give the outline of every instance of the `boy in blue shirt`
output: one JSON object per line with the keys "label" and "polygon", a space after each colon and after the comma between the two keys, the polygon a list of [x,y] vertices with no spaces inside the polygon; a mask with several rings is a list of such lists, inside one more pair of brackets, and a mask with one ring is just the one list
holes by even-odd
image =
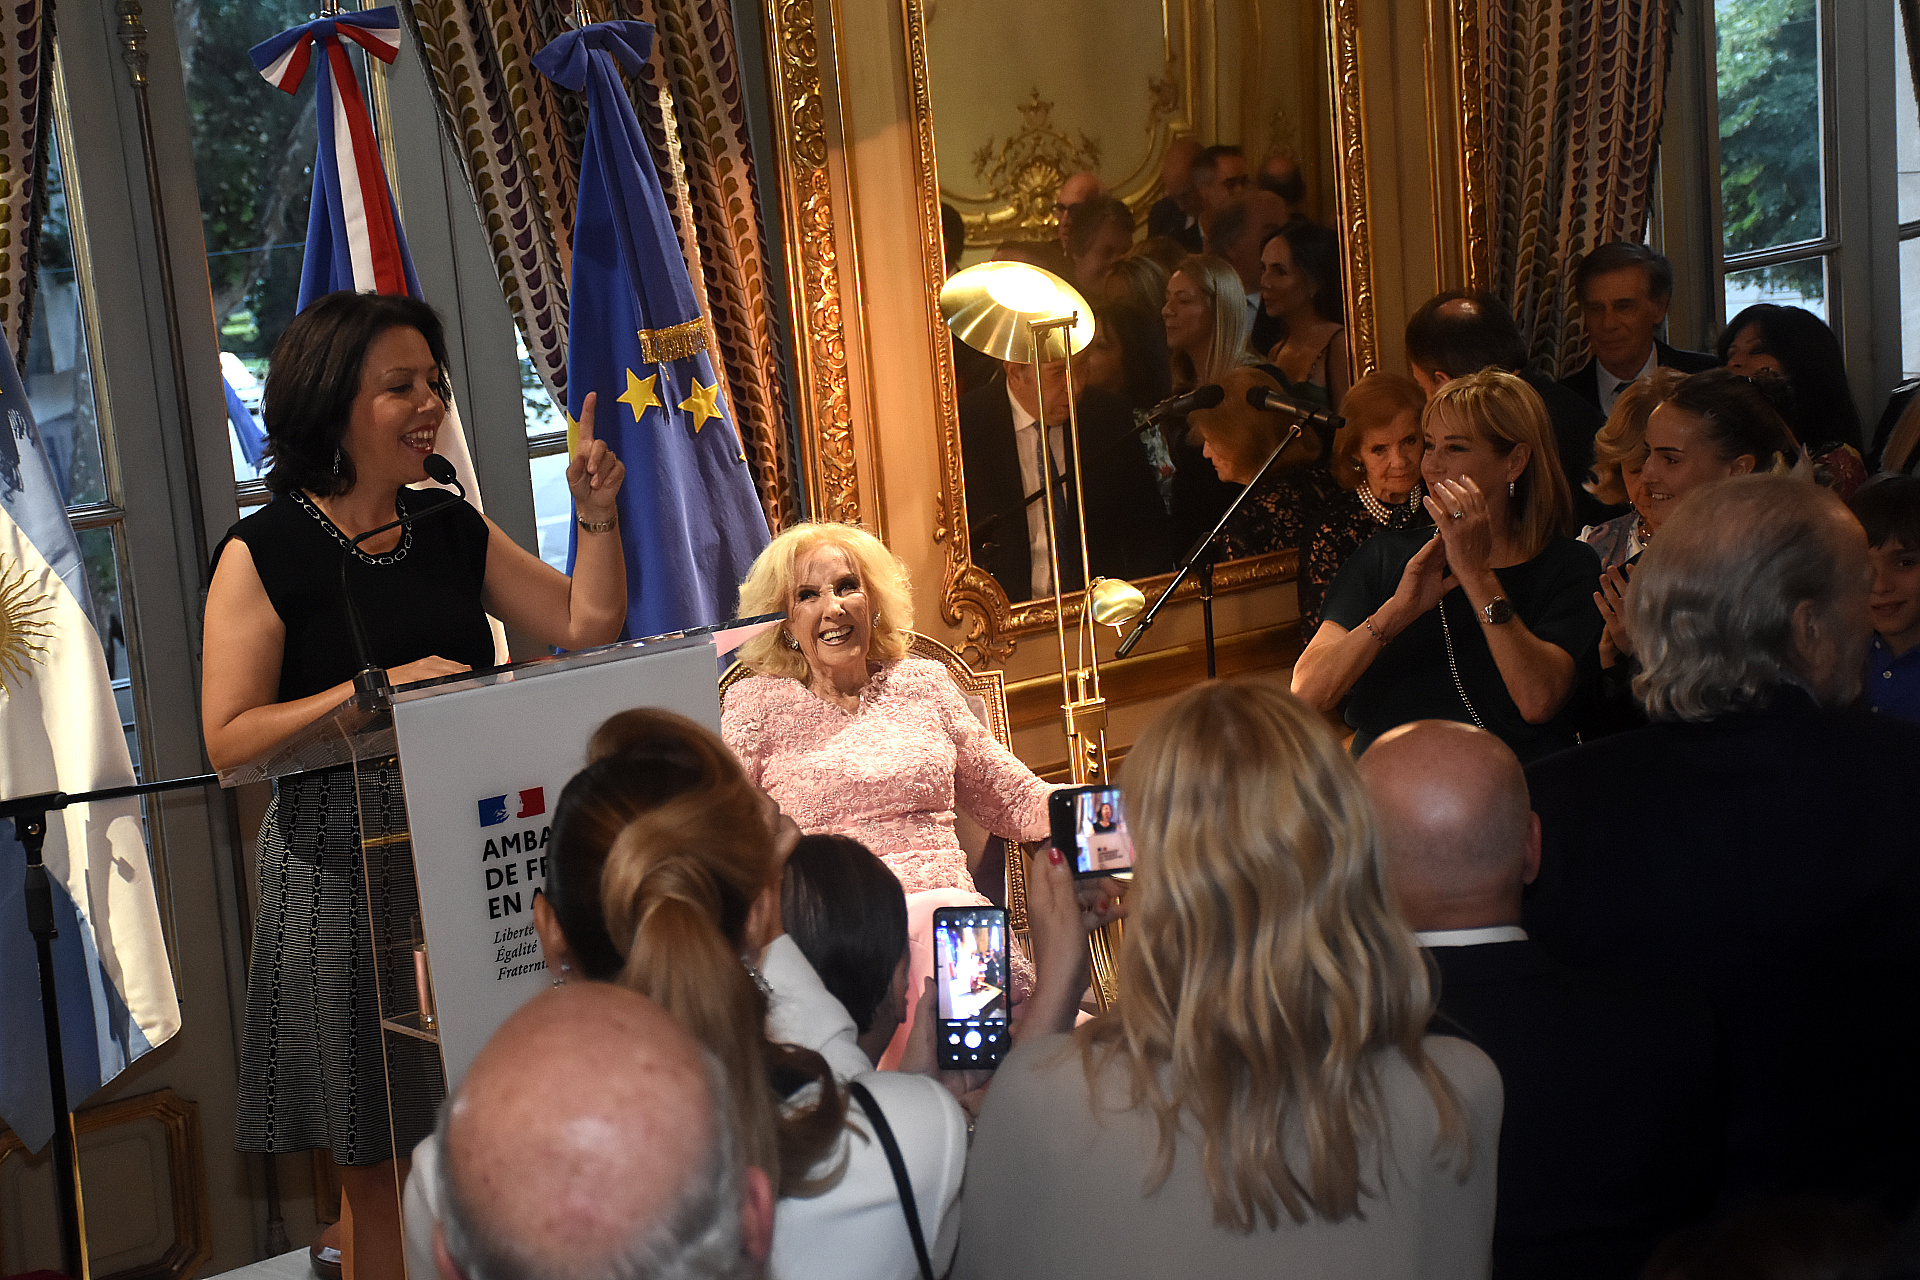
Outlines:
{"label": "boy in blue shirt", "polygon": [[1849,505],[1868,535],[1874,577],[1869,602],[1876,634],[1867,657],[1865,698],[1872,710],[1920,723],[1920,478],[1895,474],[1864,486]]}

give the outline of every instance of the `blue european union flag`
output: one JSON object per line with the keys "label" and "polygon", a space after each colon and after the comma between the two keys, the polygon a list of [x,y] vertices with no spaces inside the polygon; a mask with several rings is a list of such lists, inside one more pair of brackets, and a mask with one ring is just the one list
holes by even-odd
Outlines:
{"label": "blue european union flag", "polygon": [[587,91],[589,115],[578,193],[570,286],[567,414],[576,421],[588,392],[598,392],[595,430],[628,469],[618,501],[628,580],[628,637],[639,637],[718,623],[734,616],[739,583],[768,539],[767,524],[711,358],[711,335],[698,307],[657,172],[618,70],[640,74],[655,31],[647,22],[619,21],[591,25],[556,38],[535,57],[535,67],[564,88]]}
{"label": "blue european union flag", "polygon": [[501,795],[484,799],[478,800],[479,825],[483,827],[498,825],[507,821],[507,796]]}

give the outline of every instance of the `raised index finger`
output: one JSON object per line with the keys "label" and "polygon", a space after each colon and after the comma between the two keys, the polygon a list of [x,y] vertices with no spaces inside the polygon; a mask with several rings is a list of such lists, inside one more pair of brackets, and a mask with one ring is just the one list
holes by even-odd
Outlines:
{"label": "raised index finger", "polygon": [[594,421],[597,402],[597,392],[589,392],[583,401],[576,439],[576,450],[590,445],[594,440]]}

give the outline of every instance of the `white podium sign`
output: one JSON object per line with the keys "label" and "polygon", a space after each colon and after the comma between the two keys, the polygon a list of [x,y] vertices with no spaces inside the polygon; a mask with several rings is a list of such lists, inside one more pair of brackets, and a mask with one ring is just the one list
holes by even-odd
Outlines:
{"label": "white podium sign", "polygon": [[393,696],[392,715],[403,767],[403,785],[448,1090],[456,1087],[482,1045],[514,1009],[550,983],[533,925],[533,895],[546,881],[554,807],[566,782],[584,766],[587,741],[598,724],[619,711],[644,706],[670,709],[718,731],[717,655],[711,636],[699,636],[589,654]]}

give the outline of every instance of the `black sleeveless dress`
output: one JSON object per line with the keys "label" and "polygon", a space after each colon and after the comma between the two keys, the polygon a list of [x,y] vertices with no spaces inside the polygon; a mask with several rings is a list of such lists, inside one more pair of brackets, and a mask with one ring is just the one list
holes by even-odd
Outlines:
{"label": "black sleeveless dress", "polygon": [[[371,770],[331,769],[280,779],[260,831],[257,862],[260,902],[249,966],[247,1013],[241,1048],[236,1146],[243,1151],[286,1152],[326,1146],[338,1165],[372,1165],[406,1153],[431,1130],[444,1087],[437,1052],[428,1044],[397,1035],[382,1038],[378,1013],[383,995],[396,1008],[412,1000],[410,932],[418,904],[409,842],[383,841],[363,859],[360,804],[378,805],[393,830],[406,829],[398,770]],[[493,664],[493,643],[481,602],[489,527],[476,511],[462,503],[406,530],[398,547],[383,556],[353,557],[347,577],[376,661],[389,669],[434,654],[478,668]],[[303,495],[280,496],[233,527],[226,537],[244,542],[286,634],[277,700],[294,701],[351,679],[357,668],[341,598],[340,567],[347,540]],[[405,515],[459,500],[441,490],[402,490],[396,504]],[[376,952],[394,963],[373,964]]]}

